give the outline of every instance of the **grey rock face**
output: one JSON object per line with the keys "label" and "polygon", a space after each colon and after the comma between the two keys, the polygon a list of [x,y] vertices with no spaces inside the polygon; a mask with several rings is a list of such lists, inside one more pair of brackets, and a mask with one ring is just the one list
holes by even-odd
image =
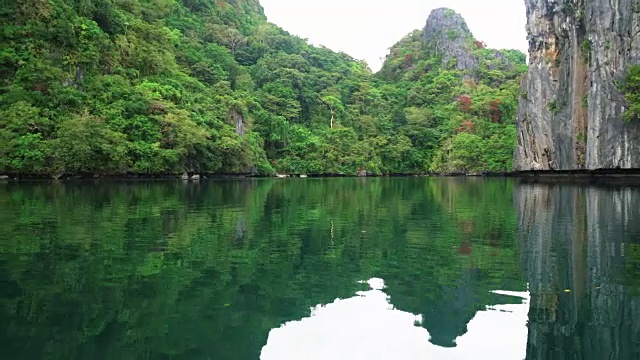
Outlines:
{"label": "grey rock face", "polygon": [[478,66],[478,60],[469,50],[469,42],[473,41],[473,37],[465,21],[461,15],[450,9],[444,8],[440,8],[432,11],[425,26],[423,38],[426,45],[443,56],[443,64],[448,64],[453,61],[456,61],[456,69],[464,71],[475,70]]}
{"label": "grey rock face", "polygon": [[[441,56],[443,65],[449,68],[454,68],[463,72],[465,78],[474,78],[480,63],[479,59],[474,55],[473,50],[478,45],[474,44],[475,39],[462,16],[451,9],[443,8],[439,8],[432,11],[427,20],[426,26],[423,30],[423,39],[425,46],[437,55]],[[500,52],[496,51],[494,56],[496,61],[489,65],[489,69],[493,70],[496,64],[509,67],[513,66],[507,58]]]}
{"label": "grey rock face", "polygon": [[529,60],[529,71],[523,81],[518,118],[518,144],[515,155],[514,166],[516,170],[550,170],[628,168],[640,168],[640,124],[623,122],[622,117],[625,101],[615,84],[623,78],[630,65],[640,63],[640,0],[525,0],[528,20]]}
{"label": "grey rock face", "polygon": [[244,136],[246,128],[245,123],[245,119],[244,115],[240,112],[235,110],[232,110],[229,115],[230,121],[235,125],[236,129],[236,134],[240,136]]}

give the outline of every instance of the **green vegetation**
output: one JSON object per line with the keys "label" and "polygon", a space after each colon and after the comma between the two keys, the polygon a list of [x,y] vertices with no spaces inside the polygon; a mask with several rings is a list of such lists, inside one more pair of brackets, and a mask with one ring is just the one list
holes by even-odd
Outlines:
{"label": "green vegetation", "polygon": [[585,39],[581,44],[580,49],[581,47],[581,52],[584,60],[586,64],[590,64],[591,54],[592,49],[591,42],[587,39]]}
{"label": "green vegetation", "polygon": [[[561,66],[562,62],[562,61],[561,57],[557,56],[556,56],[554,60],[554,67],[559,68]],[[589,61],[587,60],[585,59],[585,61]]]}
{"label": "green vegetation", "polygon": [[624,96],[627,102],[627,108],[624,114],[624,119],[628,121],[637,120],[640,118],[640,65],[632,65],[628,71],[623,82],[620,85],[620,90]]}
{"label": "green vegetation", "polygon": [[[400,94],[398,102],[399,108],[396,112],[400,116],[390,121],[401,124],[396,130],[410,139],[412,146],[408,153],[409,159],[413,159],[408,168],[441,172],[503,171],[511,169],[516,137],[515,119],[517,110],[520,78],[526,72],[525,55],[518,51],[507,50],[500,53],[483,47],[480,41],[470,41],[468,50],[479,62],[478,68],[459,70],[441,66],[442,60],[422,44],[422,32],[416,31],[403,39],[392,48],[383,68],[377,75],[382,84]],[[407,66],[406,57],[412,57],[412,66]]]}
{"label": "green vegetation", "polygon": [[355,174],[360,169],[375,174],[451,171],[510,170],[512,151],[515,145],[515,113],[520,75],[526,70],[524,54],[514,51],[497,52],[470,44],[468,49],[479,61],[479,67],[468,74],[455,70],[456,62],[447,67],[422,44],[420,30],[395,45],[382,71],[375,77],[363,62],[322,47],[315,47],[267,22],[257,0],[24,0],[1,7],[0,62],[0,173],[37,174],[56,177],[67,174],[179,174],[186,172],[213,174],[236,173],[271,174],[275,172]]}

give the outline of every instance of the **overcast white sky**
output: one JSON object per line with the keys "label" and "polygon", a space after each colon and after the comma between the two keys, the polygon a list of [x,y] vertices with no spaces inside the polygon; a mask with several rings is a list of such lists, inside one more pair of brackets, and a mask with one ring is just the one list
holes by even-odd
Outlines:
{"label": "overcast white sky", "polygon": [[293,34],[306,38],[313,44],[320,44],[337,51],[342,51],[358,59],[365,59],[373,71],[378,71],[390,47],[404,36],[413,30],[423,27],[431,10],[441,7],[451,8],[462,15],[476,38],[485,42],[492,48],[512,48],[527,52],[527,45],[525,28],[526,18],[524,0],[260,0],[269,20]]}

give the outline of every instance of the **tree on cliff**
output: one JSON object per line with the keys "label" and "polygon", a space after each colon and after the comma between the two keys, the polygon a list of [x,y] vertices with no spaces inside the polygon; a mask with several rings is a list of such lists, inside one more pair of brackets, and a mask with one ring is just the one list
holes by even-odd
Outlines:
{"label": "tree on cliff", "polygon": [[621,85],[621,90],[628,104],[628,107],[624,115],[624,116],[627,121],[638,120],[640,116],[640,65],[635,65],[630,67],[624,81]]}

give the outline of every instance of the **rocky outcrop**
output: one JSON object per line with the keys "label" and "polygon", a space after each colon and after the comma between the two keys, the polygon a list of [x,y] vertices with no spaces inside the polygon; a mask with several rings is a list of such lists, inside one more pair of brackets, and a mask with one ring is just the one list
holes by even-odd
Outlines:
{"label": "rocky outcrop", "polygon": [[[479,46],[486,46],[481,42],[476,40],[467,25],[463,17],[452,9],[444,8],[439,8],[432,11],[427,20],[422,36],[425,47],[435,55],[441,57],[443,66],[456,69],[462,71],[465,77],[476,77],[475,72],[480,65],[480,60],[473,51]],[[493,51],[493,58],[489,65],[490,68],[499,65],[500,67],[507,66],[512,66],[508,59],[499,51]]]}
{"label": "rocky outcrop", "polygon": [[456,61],[456,69],[464,71],[475,70],[478,66],[478,60],[469,50],[469,43],[473,41],[473,37],[465,21],[461,15],[450,9],[444,8],[440,8],[432,11],[428,18],[426,25],[423,32],[423,39],[426,46],[442,56],[443,64],[446,65],[453,61]]}
{"label": "rocky outcrop", "polygon": [[621,118],[625,108],[625,101],[616,84],[623,79],[626,72],[631,65],[640,63],[640,0],[526,0],[528,22],[529,58],[529,72],[523,81],[518,118],[518,144],[515,155],[514,166],[516,170],[553,170],[631,168],[640,168],[640,123],[626,122]]}
{"label": "rocky outcrop", "polygon": [[240,136],[244,136],[245,134],[246,129],[245,118],[243,114],[239,111],[235,110],[231,110],[229,114],[229,118],[230,122],[234,125],[236,130],[236,134]]}

